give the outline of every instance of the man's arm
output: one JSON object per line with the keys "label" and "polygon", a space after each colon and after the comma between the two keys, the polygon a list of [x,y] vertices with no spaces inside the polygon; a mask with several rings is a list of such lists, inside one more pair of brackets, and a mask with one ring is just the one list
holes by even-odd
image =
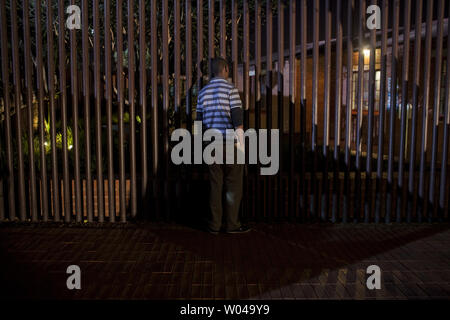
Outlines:
{"label": "man's arm", "polygon": [[230,102],[231,118],[233,126],[238,136],[238,140],[241,146],[244,146],[243,133],[243,114],[242,103],[237,89],[233,88],[230,93]]}

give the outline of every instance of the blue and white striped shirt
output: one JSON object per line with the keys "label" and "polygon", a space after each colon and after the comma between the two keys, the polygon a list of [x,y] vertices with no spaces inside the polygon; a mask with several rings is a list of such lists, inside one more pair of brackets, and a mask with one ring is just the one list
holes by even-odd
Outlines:
{"label": "blue and white striped shirt", "polygon": [[225,79],[220,77],[216,77],[211,79],[207,85],[201,89],[198,96],[196,112],[197,112],[197,120],[201,120],[206,129],[218,129],[225,137],[226,129],[234,129],[242,124],[242,103],[237,88]]}

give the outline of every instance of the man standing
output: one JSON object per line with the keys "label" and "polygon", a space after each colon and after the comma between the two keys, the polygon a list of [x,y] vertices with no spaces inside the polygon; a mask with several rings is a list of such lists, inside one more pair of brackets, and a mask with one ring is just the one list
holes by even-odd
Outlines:
{"label": "man standing", "polygon": [[[205,129],[213,129],[218,130],[222,133],[225,142],[224,146],[228,143],[234,143],[234,154],[237,153],[237,145],[243,146],[243,111],[241,102],[238,91],[235,86],[227,81],[229,74],[229,69],[227,61],[224,58],[218,57],[211,60],[212,77],[209,83],[199,91],[196,111],[197,115],[197,121],[201,121]],[[228,233],[244,233],[250,231],[248,227],[241,225],[239,218],[239,209],[242,196],[243,170],[244,164],[237,164],[235,160],[232,164],[225,164],[225,160],[223,164],[215,163],[208,165],[210,185],[210,197],[209,201],[210,211],[210,216],[207,223],[207,229],[210,233],[217,234],[221,230],[223,211],[225,214],[226,220],[225,231]],[[226,133],[226,129],[240,129],[237,142],[234,137],[230,138]],[[228,148],[224,147],[224,154]]]}

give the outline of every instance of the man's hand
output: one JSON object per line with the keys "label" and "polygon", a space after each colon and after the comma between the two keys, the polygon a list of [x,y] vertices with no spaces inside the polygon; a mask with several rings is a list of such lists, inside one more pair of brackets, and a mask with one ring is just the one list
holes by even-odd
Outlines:
{"label": "man's hand", "polygon": [[235,132],[236,132],[238,138],[237,147],[238,152],[242,152],[245,156],[245,145],[244,136],[243,127],[242,125],[235,128]]}

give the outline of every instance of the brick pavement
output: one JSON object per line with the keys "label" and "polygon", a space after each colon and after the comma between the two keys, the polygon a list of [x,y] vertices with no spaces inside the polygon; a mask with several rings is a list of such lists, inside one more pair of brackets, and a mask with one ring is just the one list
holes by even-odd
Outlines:
{"label": "brick pavement", "polygon": [[[239,235],[220,234],[216,236],[188,227],[170,224],[143,223],[110,225],[69,226],[53,225],[0,225],[0,297],[16,298],[61,299],[407,299],[450,298],[450,232],[448,224],[343,225],[257,224],[251,233]],[[80,265],[82,275],[82,289],[70,291],[66,287],[66,267],[72,264]],[[369,291],[365,286],[367,266],[377,264],[382,270],[382,289]]]}

